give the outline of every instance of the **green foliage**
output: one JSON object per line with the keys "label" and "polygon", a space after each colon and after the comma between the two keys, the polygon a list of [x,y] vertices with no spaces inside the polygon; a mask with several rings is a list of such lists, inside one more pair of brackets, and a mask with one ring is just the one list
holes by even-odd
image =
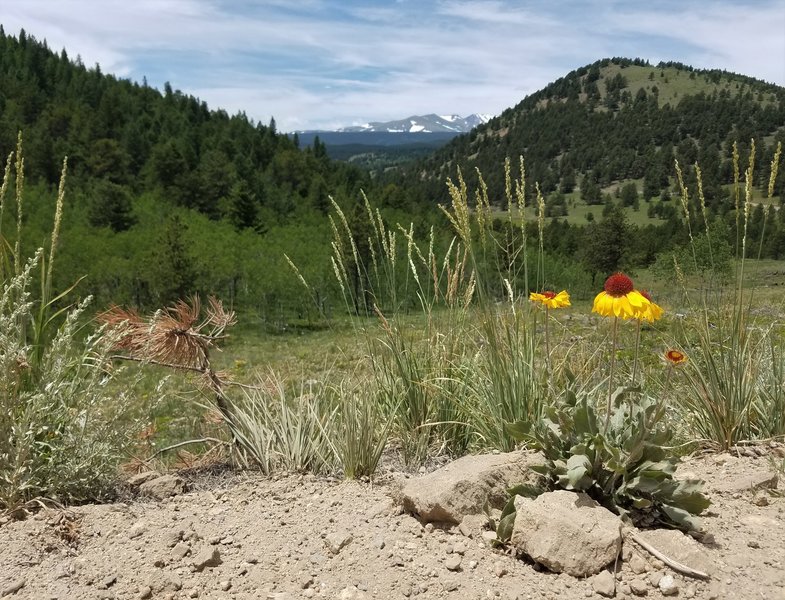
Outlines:
{"label": "green foliage", "polygon": [[597,275],[604,277],[614,272],[626,267],[625,262],[628,258],[627,252],[631,244],[630,227],[622,210],[618,207],[613,207],[603,218],[599,223],[593,224],[586,231],[585,243],[582,249],[582,259],[594,282]]}
{"label": "green foliage", "polygon": [[505,428],[508,434],[531,447],[542,451],[547,461],[540,472],[547,476],[552,487],[585,492],[601,504],[639,526],[664,525],[688,530],[698,527],[695,517],[710,505],[701,492],[701,481],[674,479],[678,458],[666,450],[672,435],[664,420],[665,404],[647,396],[641,396],[637,389],[619,388],[613,396],[613,410],[607,430],[600,425],[593,402],[593,394],[568,387],[554,405],[546,406],[541,420],[512,423]]}
{"label": "green foliage", "polygon": [[733,250],[728,240],[729,234],[727,226],[721,220],[716,220],[710,225],[709,230],[698,235],[689,243],[675,247],[658,255],[656,261],[652,266],[652,272],[659,278],[665,281],[675,281],[679,277],[699,276],[703,280],[724,283],[728,283],[731,279],[733,272]]}
{"label": "green foliage", "polygon": [[92,190],[92,200],[89,210],[88,218],[91,225],[95,227],[108,227],[116,233],[127,230],[134,224],[135,220],[132,214],[132,206],[131,195],[127,188],[105,180],[99,180]]}

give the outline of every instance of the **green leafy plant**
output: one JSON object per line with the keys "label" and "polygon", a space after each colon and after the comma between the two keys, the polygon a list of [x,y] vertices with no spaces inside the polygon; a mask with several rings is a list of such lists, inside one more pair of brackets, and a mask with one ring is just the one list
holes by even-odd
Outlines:
{"label": "green leafy plant", "polygon": [[546,463],[536,470],[546,476],[551,487],[584,492],[601,504],[637,525],[650,526],[657,524],[688,530],[699,527],[695,517],[709,506],[709,500],[701,493],[702,482],[694,480],[679,480],[674,477],[679,459],[664,448],[672,436],[664,420],[664,405],[651,397],[643,396],[635,388],[618,388],[612,396],[612,412],[607,428],[600,424],[590,393],[568,387],[558,402],[544,408],[543,418],[533,422],[523,421],[507,425],[506,430],[509,435],[544,453]]}

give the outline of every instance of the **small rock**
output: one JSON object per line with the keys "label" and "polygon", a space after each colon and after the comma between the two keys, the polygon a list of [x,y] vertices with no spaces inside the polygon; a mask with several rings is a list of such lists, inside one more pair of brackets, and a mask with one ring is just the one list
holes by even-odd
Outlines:
{"label": "small rock", "polygon": [[217,566],[222,563],[218,548],[205,546],[197,555],[193,557],[192,564],[194,566],[195,570],[200,572],[209,567],[211,568]]}
{"label": "small rock", "polygon": [[170,553],[177,559],[181,559],[185,557],[190,551],[190,547],[186,544],[182,542],[178,542],[174,547]]}
{"label": "small rock", "polygon": [[554,572],[565,572],[575,577],[585,577],[599,572],[616,559],[621,542],[619,517],[597,503],[586,494],[562,490],[545,493],[532,500],[521,496],[515,498],[516,515],[511,537],[511,544],[522,553]]}
{"label": "small rock", "polygon": [[760,545],[758,541],[756,540],[751,540],[747,542],[747,546],[754,549],[759,549]]}
{"label": "small rock", "polygon": [[198,598],[199,596],[199,591],[197,588],[193,588],[188,591],[188,597],[191,598]]}
{"label": "small rock", "polygon": [[444,564],[447,569],[451,571],[456,571],[460,569],[462,559],[460,555],[456,554],[451,554],[445,559]]}
{"label": "small rock", "polygon": [[503,562],[498,561],[494,563],[493,571],[496,577],[500,578],[507,574],[508,570],[506,566]]}
{"label": "small rock", "polygon": [[133,487],[137,487],[146,482],[155,478],[160,477],[160,473],[153,471],[145,471],[147,472],[138,473],[130,477],[127,481],[128,484]]}
{"label": "small rock", "polygon": [[695,598],[695,597],[697,593],[696,586],[693,584],[688,584],[684,589],[684,597],[687,598]]}
{"label": "small rock", "polygon": [[460,585],[457,580],[451,579],[447,579],[442,582],[443,587],[445,591],[450,592],[456,591]]}
{"label": "small rock", "polygon": [[752,503],[757,506],[761,506],[761,507],[769,505],[769,499],[768,495],[764,492],[759,491],[755,493],[752,499]]}
{"label": "small rock", "polygon": [[485,530],[486,531],[482,531],[481,537],[483,541],[490,544],[491,543],[495,540],[497,539],[496,533],[495,531]]}
{"label": "small rock", "polygon": [[113,585],[117,580],[117,576],[113,574],[106,577],[100,581],[97,587],[103,590],[107,589]]}
{"label": "small rock", "polygon": [[347,532],[333,532],[335,533],[328,534],[324,540],[331,554],[336,555],[353,540],[352,536]]}
{"label": "small rock", "polygon": [[170,530],[164,534],[164,538],[166,545],[170,548],[174,547],[179,542],[185,538],[185,532],[181,528],[176,530]]}
{"label": "small rock", "polygon": [[633,579],[629,584],[632,593],[637,596],[647,596],[649,589],[649,587],[645,581],[638,579]]}
{"label": "small rock", "polygon": [[648,565],[646,561],[643,557],[636,553],[637,554],[633,554],[629,561],[629,566],[633,573],[637,574],[641,574],[645,573],[648,569]]}
{"label": "small rock", "polygon": [[129,539],[134,539],[140,536],[147,531],[147,527],[145,523],[140,521],[131,526],[127,534]]}
{"label": "small rock", "polygon": [[615,579],[612,573],[608,570],[604,570],[592,577],[591,582],[592,589],[599,594],[606,597],[613,597],[615,593]]}
{"label": "small rock", "polygon": [[480,535],[485,529],[488,523],[488,517],[484,514],[467,514],[462,520],[458,527],[459,531],[463,536],[472,538]]}
{"label": "small rock", "polygon": [[365,600],[367,597],[367,595],[353,586],[351,587],[347,587],[342,589],[339,595],[339,600]]}
{"label": "small rock", "polygon": [[220,581],[219,586],[222,591],[228,591],[232,586],[232,585],[231,581],[227,580],[222,580],[224,581]]}
{"label": "small rock", "polygon": [[650,584],[654,587],[658,587],[660,581],[664,574],[660,571],[656,571],[649,574],[649,580]]}
{"label": "small rock", "polygon": [[670,596],[677,595],[679,591],[678,583],[673,576],[668,574],[663,576],[658,582],[658,586],[661,592],[665,596]]}
{"label": "small rock", "polygon": [[10,595],[14,594],[25,586],[26,582],[25,579],[20,578],[11,582],[11,583],[5,586],[0,592],[0,597],[10,596]]}
{"label": "small rock", "polygon": [[144,600],[148,599],[152,597],[152,591],[151,587],[147,586],[142,586],[139,590],[139,596],[140,600]]}

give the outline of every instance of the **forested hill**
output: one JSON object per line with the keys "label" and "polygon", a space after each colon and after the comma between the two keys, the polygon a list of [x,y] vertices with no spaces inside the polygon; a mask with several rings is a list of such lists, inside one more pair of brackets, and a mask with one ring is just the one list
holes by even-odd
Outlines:
{"label": "forested hill", "polygon": [[[330,207],[329,196],[356,211],[362,210],[360,190],[370,188],[369,174],[356,166],[329,160],[323,143],[303,147],[276,131],[275,123],[256,124],[243,114],[229,115],[166,85],[164,91],[102,73],[98,65],[89,68],[63,50],[56,53],[27,33],[7,35],[0,25],[0,153],[3,165],[22,135],[25,171],[22,247],[29,257],[52,230],[56,189],[64,156],[68,157],[66,199],[56,258],[55,286],[62,291],[79,279],[78,294],[93,296],[98,309],[111,303],[131,304],[147,311],[191,294],[216,294],[233,306],[251,310],[267,322],[285,323],[292,315],[303,315],[312,304],[283,256],[291,256],[309,281],[317,281],[322,297],[331,289],[329,263],[331,231],[326,215]],[[4,208],[0,208],[0,245],[15,246],[16,203],[7,194]]]}
{"label": "forested hill", "polygon": [[93,225],[107,225],[118,232],[131,226],[131,196],[152,191],[162,202],[195,209],[213,219],[228,219],[238,228],[264,229],[299,210],[313,209],[324,213],[328,205],[328,193],[335,195],[338,189],[354,195],[365,173],[349,165],[330,162],[320,144],[301,152],[292,140],[276,132],[274,120],[267,125],[253,123],[243,113],[231,116],[222,110],[210,110],[204,102],[166,86],[164,92],[103,73],[98,65],[87,69],[78,58],[72,61],[64,50],[58,54],[22,30],[18,38],[5,34],[0,26],[0,156],[5,157],[16,145],[17,132],[23,132],[28,177],[55,183],[59,176],[62,157],[68,155],[71,183],[95,187],[91,218]]}
{"label": "forested hill", "polygon": [[[397,176],[405,180],[421,180],[420,196],[425,202],[443,185],[444,177],[460,167],[469,179],[477,166],[493,190],[501,181],[502,173],[499,167],[506,157],[525,156],[528,181],[538,182],[544,194],[572,192],[577,186],[589,189],[589,203],[602,203],[599,190],[614,182],[642,179],[643,198],[657,197],[668,186],[675,157],[684,165],[701,164],[708,202],[718,201],[723,192],[719,186],[732,180],[731,145],[736,140],[743,152],[755,138],[761,166],[769,165],[777,140],[785,140],[785,88],[724,71],[705,71],[670,62],[651,67],[645,60],[604,59],[571,72],[465,136],[461,136]],[[759,182],[768,181],[768,169],[760,168]]]}

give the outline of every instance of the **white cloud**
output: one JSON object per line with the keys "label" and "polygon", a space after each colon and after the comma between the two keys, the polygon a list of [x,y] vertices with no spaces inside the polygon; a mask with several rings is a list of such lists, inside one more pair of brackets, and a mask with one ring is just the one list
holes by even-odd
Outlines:
{"label": "white cloud", "polygon": [[778,0],[748,6],[692,0],[676,3],[614,2],[479,0],[402,0],[384,5],[368,0],[267,0],[261,3],[212,0],[60,0],[29,0],[2,3],[0,20],[9,34],[22,28],[57,50],[64,46],[72,57],[80,54],[85,64],[100,63],[103,71],[140,80],[145,74],[152,85],[161,86],[167,79],[175,87],[231,112],[244,110],[248,116],[264,122],[274,115],[280,129],[329,128],[359,122],[399,118],[426,112],[467,114],[473,112],[498,113],[570,70],[604,57],[622,56],[681,61],[698,67],[723,68],[785,85],[785,2]]}

